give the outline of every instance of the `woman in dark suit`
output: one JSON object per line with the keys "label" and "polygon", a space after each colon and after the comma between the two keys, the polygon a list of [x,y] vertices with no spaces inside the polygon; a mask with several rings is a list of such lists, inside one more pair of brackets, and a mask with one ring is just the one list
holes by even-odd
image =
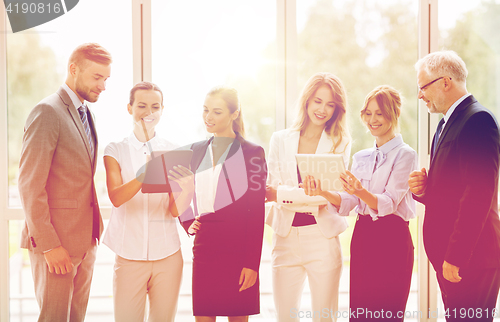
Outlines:
{"label": "woman in dark suit", "polygon": [[260,261],[264,226],[264,218],[265,184],[267,172],[263,148],[244,139],[244,130],[237,92],[233,88],[219,87],[208,92],[205,100],[203,115],[207,132],[214,134],[209,140],[194,143],[191,147],[193,154],[190,168],[195,174],[194,212],[185,212],[181,217],[182,225],[190,235],[196,235],[193,250],[193,312],[197,322],[215,321],[216,316],[228,316],[230,321],[248,321],[248,315],[259,314],[259,290],[258,273]]}

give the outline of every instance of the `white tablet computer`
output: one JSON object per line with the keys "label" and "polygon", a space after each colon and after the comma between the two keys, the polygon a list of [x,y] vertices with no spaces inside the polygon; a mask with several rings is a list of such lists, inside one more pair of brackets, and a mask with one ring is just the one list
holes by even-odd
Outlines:
{"label": "white tablet computer", "polygon": [[298,167],[302,180],[304,180],[307,175],[311,175],[316,179],[320,179],[321,183],[321,189],[325,191],[343,191],[343,187],[340,178],[340,174],[346,172],[342,155],[334,154],[296,154],[296,159]]}

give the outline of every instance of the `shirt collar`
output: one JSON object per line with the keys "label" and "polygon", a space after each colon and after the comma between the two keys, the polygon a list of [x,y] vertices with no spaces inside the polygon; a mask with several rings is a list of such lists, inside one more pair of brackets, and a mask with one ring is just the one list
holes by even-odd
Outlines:
{"label": "shirt collar", "polygon": [[129,144],[135,148],[137,150],[141,149],[141,148],[149,142],[152,146],[153,150],[156,146],[157,141],[156,132],[155,134],[153,138],[152,138],[147,142],[142,142],[137,139],[133,131],[129,136]]}
{"label": "shirt collar", "polygon": [[66,83],[63,83],[62,87],[68,94],[72,102],[76,109],[85,104],[83,103],[82,103],[78,97],[69,87]]}
{"label": "shirt collar", "polygon": [[444,116],[445,123],[447,123],[452,114],[458,105],[469,96],[472,94],[468,93],[467,93],[456,101],[448,110]]}
{"label": "shirt collar", "polygon": [[396,136],[386,143],[380,147],[377,147],[376,142],[375,140],[374,146],[375,150],[377,150],[381,151],[384,155],[388,153],[395,148],[401,144],[404,143],[401,134],[396,134]]}

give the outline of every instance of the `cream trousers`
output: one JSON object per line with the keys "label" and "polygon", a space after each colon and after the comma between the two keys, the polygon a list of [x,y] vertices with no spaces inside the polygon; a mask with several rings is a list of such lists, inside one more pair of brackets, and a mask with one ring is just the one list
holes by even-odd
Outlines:
{"label": "cream trousers", "polygon": [[[342,268],[342,254],[338,236],[330,239],[325,238],[319,229],[318,224],[299,227],[292,227],[289,235],[284,238],[274,234],[273,239],[272,261],[273,277],[273,292],[278,322],[298,322],[300,315],[307,316],[309,313],[313,321],[336,321],[335,314],[338,310],[338,298],[339,284]],[[300,301],[305,282],[306,275],[309,283],[312,303],[311,304],[312,312],[306,312],[300,309]]]}
{"label": "cream trousers", "polygon": [[176,311],[182,276],[183,260],[180,249],[177,252],[164,259],[153,261],[137,261],[125,259],[117,255],[115,261],[113,283],[114,309],[115,321],[120,322],[145,321],[146,296],[149,296],[149,322],[164,321],[174,321]]}

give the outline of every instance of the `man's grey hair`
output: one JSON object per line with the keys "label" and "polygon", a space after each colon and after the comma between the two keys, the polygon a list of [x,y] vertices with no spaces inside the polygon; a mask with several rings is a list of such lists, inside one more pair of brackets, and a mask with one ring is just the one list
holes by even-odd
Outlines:
{"label": "man's grey hair", "polygon": [[415,67],[417,72],[421,70],[425,71],[430,76],[433,78],[442,77],[450,77],[455,80],[460,82],[465,83],[468,72],[464,61],[460,58],[456,52],[449,50],[451,51],[441,51],[430,53],[416,62]]}

